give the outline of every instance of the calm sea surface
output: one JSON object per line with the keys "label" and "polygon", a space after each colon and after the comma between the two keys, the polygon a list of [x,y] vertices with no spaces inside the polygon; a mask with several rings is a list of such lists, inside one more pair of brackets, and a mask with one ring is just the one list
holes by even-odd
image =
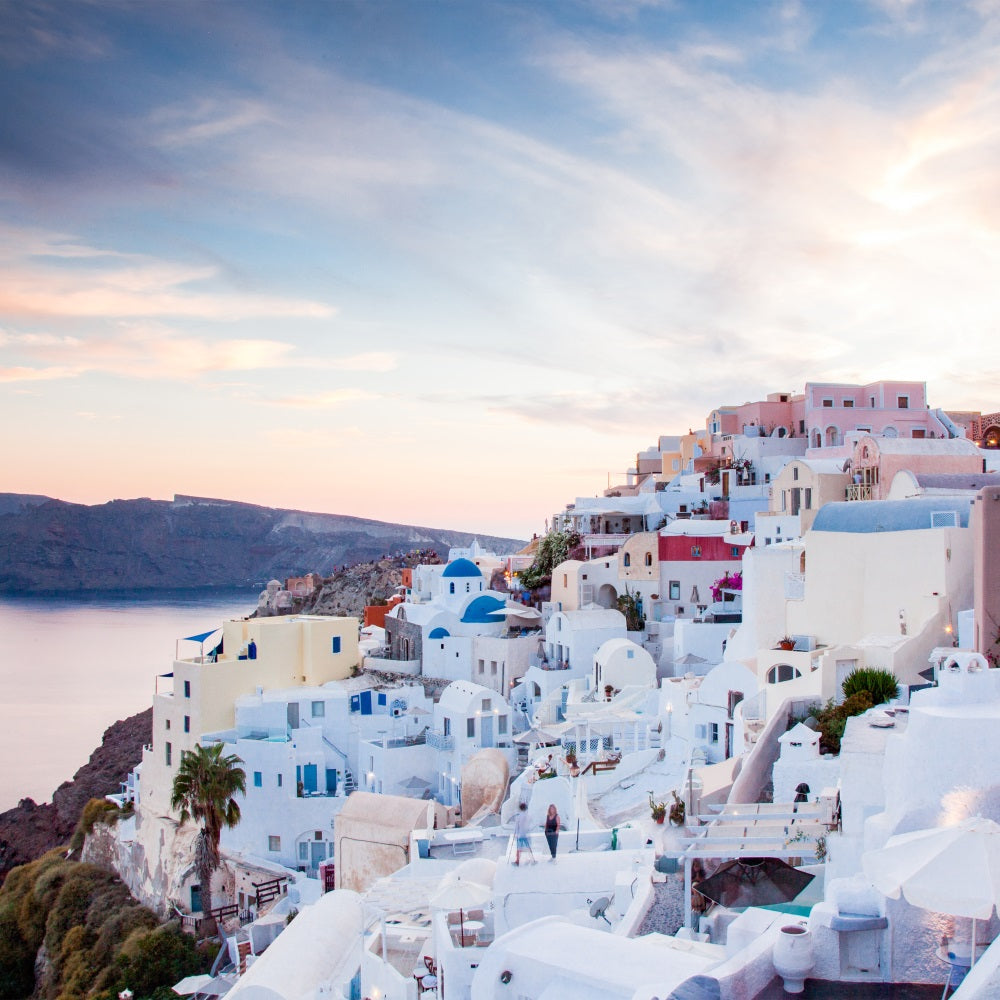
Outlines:
{"label": "calm sea surface", "polygon": [[[246,615],[256,607],[258,590],[140,592],[100,595],[16,598],[0,597],[0,811],[13,807],[22,796],[48,802],[54,789],[84,764],[109,724],[150,706],[156,674],[171,671],[176,639],[217,628],[224,619]],[[188,655],[196,649],[188,644]]]}

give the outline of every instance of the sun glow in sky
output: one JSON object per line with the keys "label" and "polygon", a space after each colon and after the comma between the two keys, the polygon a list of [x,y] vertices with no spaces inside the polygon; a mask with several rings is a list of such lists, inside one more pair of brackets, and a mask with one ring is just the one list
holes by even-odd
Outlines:
{"label": "sun glow in sky", "polygon": [[709,410],[820,381],[926,380],[932,406],[994,411],[998,406],[1000,250],[1000,5],[992,0],[734,3],[681,0],[269,2],[16,2],[0,21],[0,388],[3,488],[85,502],[184,493],[526,537],[574,496],[598,492],[658,436],[703,426]]}

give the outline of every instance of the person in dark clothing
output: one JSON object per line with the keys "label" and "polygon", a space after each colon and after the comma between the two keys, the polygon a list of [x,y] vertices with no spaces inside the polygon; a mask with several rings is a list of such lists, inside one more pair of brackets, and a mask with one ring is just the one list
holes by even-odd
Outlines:
{"label": "person in dark clothing", "polygon": [[556,858],[559,831],[561,828],[561,821],[556,808],[555,804],[550,804],[546,817],[544,830],[551,856],[550,861],[554,862]]}

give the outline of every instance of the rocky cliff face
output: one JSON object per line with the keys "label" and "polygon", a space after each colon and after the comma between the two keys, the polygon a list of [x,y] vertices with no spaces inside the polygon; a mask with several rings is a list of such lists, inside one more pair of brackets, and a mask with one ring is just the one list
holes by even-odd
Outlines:
{"label": "rocky cliff face", "polygon": [[469,545],[475,536],[487,548],[500,552],[514,551],[523,543],[499,537],[386,523],[354,517],[283,510],[221,500],[176,496],[173,501],[118,500],[99,506],[86,506],[11,494],[0,494],[0,592],[70,592],[82,590],[155,589],[248,585],[310,572],[328,574],[336,567],[375,559],[385,554],[430,548],[446,555],[449,547]]}
{"label": "rocky cliff face", "polygon": [[65,782],[56,789],[51,803],[37,804],[30,798],[24,799],[14,808],[0,814],[0,879],[10,869],[40,856],[46,851],[69,841],[84,805],[90,799],[119,791],[120,783],[141,759],[143,746],[152,740],[152,708],[115,723],[105,731],[100,745],[70,781]]}

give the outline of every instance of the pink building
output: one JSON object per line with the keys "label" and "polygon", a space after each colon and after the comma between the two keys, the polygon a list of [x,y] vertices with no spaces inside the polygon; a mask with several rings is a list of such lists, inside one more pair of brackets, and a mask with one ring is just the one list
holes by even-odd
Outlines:
{"label": "pink building", "polygon": [[885,499],[896,474],[905,470],[917,475],[977,474],[983,472],[983,459],[975,444],[965,439],[878,438],[865,434],[856,443],[850,461],[849,471],[852,477],[852,484],[848,486],[847,499],[852,500],[872,500]]}
{"label": "pink building", "polygon": [[812,449],[845,446],[852,431],[888,438],[949,438],[948,429],[927,406],[925,383],[881,381],[865,385],[830,383],[806,383],[802,426]]}

